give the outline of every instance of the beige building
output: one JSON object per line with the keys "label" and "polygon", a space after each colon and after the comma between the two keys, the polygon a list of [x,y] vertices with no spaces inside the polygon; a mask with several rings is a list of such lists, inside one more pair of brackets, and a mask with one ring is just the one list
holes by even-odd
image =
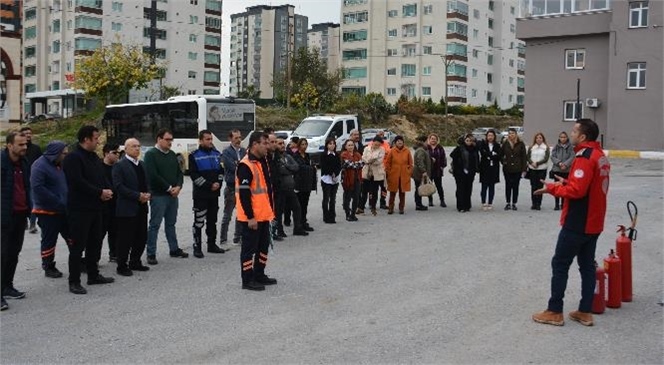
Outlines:
{"label": "beige building", "polygon": [[0,0],[0,63],[1,67],[0,80],[0,122],[18,122],[22,121],[21,94],[22,85],[21,66],[21,3],[16,0]]}
{"label": "beige building", "polygon": [[342,65],[346,70],[346,78],[341,91],[362,94],[376,92],[384,94],[388,101],[395,102],[400,96],[428,98],[438,101],[445,97],[445,69],[447,68],[447,90],[449,103],[466,103],[474,105],[489,105],[497,102],[502,109],[523,104],[525,57],[516,33],[517,0],[493,1],[450,0],[445,2],[426,0],[390,0],[384,1],[344,0],[342,5],[341,40]]}
{"label": "beige building", "polygon": [[287,71],[292,54],[300,48],[307,46],[307,39],[308,17],[295,14],[295,7],[291,5],[273,6],[261,6],[247,7],[245,12],[231,15],[230,62],[229,94],[235,95],[251,86],[260,91],[260,98],[267,99],[274,98],[274,92],[271,84],[275,76]]}
{"label": "beige building", "polygon": [[313,24],[307,33],[308,41],[308,47],[311,49],[317,49],[320,53],[322,59],[324,59],[330,72],[334,72],[341,67],[340,58],[340,24],[330,23],[322,23],[318,24]]}
{"label": "beige building", "polygon": [[[24,90],[26,97],[25,111],[33,114],[50,112],[70,116],[81,106],[80,91],[72,90],[76,61],[88,55],[101,46],[117,42],[142,45],[145,52],[154,52],[157,59],[165,64],[166,70],[163,85],[179,87],[183,94],[220,94],[221,15],[222,5],[221,0],[155,1],[156,8],[152,9],[153,2],[149,0],[52,0],[47,2],[40,0],[25,0],[23,16],[23,60]],[[131,93],[129,102],[152,100],[159,98],[158,81],[149,89]]]}
{"label": "beige building", "polygon": [[[573,2],[556,0],[524,0],[522,6],[523,18],[518,20],[517,36],[526,42],[528,61],[526,87],[529,91],[525,102],[524,123],[527,139],[540,130],[553,142],[560,131],[569,131],[577,117],[591,118],[598,123],[604,147],[613,149],[664,150],[664,78],[664,3],[660,1],[608,0],[577,1]],[[577,80],[580,81],[579,103],[577,103]]]}

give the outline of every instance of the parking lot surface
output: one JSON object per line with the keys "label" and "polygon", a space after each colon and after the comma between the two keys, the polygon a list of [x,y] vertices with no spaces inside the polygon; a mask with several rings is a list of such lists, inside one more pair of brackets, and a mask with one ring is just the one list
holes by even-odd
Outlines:
{"label": "parking lot surface", "polygon": [[[76,296],[67,292],[67,248],[59,241],[55,259],[66,276],[60,279],[45,278],[40,267],[39,235],[27,234],[14,285],[28,294],[26,299],[9,301],[10,309],[0,315],[0,364],[51,363],[228,363],[232,364],[287,363],[663,363],[663,225],[664,181],[662,161],[612,159],[610,195],[605,230],[598,241],[597,258],[600,262],[615,245],[615,226],[630,223],[625,204],[630,199],[639,206],[638,238],[633,247],[634,301],[595,317],[595,327],[585,327],[568,320],[562,328],[533,323],[531,314],[546,308],[549,293],[550,263],[559,229],[559,213],[553,210],[553,197],[545,196],[542,211],[530,211],[530,185],[522,179],[519,211],[504,211],[504,183],[497,185],[494,211],[481,211],[478,182],[474,188],[472,212],[463,214],[455,211],[454,180],[446,173],[444,184],[448,208],[432,207],[428,212],[416,212],[409,193],[405,215],[362,215],[356,224],[343,220],[339,193],[336,225],[322,224],[321,193],[311,195],[309,220],[316,231],[307,237],[291,237],[275,244],[266,272],[280,281],[263,292],[241,290],[239,251],[237,247],[222,255],[206,254],[205,258],[170,259],[162,229],[158,246],[159,265],[128,278],[117,276],[104,248],[101,272],[116,278],[115,284],[88,287],[88,295]],[[191,184],[189,180],[181,196],[177,230],[181,247],[191,253]],[[580,277],[573,263],[566,292],[565,313],[576,309],[580,296]]]}

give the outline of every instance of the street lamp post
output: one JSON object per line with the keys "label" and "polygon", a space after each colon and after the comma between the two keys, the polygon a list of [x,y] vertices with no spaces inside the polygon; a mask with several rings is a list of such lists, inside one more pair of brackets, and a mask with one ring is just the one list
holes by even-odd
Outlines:
{"label": "street lamp post", "polygon": [[448,68],[453,65],[455,63],[453,59],[448,55],[442,55],[442,54],[438,56],[440,56],[444,66],[444,73],[445,81],[444,92],[445,112],[446,117],[448,113]]}

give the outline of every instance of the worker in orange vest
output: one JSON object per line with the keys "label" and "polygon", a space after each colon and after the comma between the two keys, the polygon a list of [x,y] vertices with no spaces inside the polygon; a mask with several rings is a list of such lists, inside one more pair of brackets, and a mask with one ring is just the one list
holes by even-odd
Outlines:
{"label": "worker in orange vest", "polygon": [[268,277],[264,272],[268,257],[268,251],[270,240],[270,223],[274,218],[274,203],[272,187],[269,168],[265,158],[270,146],[269,138],[267,134],[256,132],[251,135],[249,142],[249,150],[247,154],[237,165],[236,178],[236,197],[237,219],[242,226],[241,267],[242,289],[258,291],[265,290],[265,285],[273,285],[277,283],[276,279]]}

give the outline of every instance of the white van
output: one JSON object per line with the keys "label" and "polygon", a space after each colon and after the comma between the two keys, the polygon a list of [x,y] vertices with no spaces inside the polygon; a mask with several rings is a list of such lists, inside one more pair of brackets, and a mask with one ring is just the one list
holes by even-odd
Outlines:
{"label": "white van", "polygon": [[350,132],[354,129],[360,130],[360,122],[357,115],[348,115],[327,114],[323,115],[315,115],[305,118],[292,133],[291,137],[296,136],[302,138],[306,138],[308,142],[308,152],[315,164],[320,161],[320,156],[325,148],[325,141],[328,137],[335,136],[337,143],[337,151],[341,151],[343,145],[350,135]]}

